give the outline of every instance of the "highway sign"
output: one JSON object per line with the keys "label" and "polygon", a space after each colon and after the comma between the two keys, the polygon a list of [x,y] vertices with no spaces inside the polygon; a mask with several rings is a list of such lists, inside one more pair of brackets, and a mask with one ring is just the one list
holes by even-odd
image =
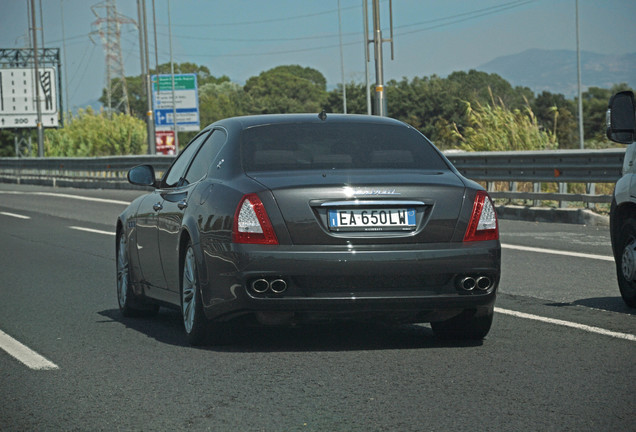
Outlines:
{"label": "highway sign", "polygon": [[[0,128],[37,128],[37,116],[35,80],[35,68],[23,68],[21,69],[0,69]],[[58,127],[57,85],[56,68],[39,68],[39,84],[41,117],[43,127]]]}
{"label": "highway sign", "polygon": [[[198,103],[198,92],[196,74],[180,74],[174,76],[174,108],[176,108],[176,113],[177,127],[178,131],[199,131],[200,125]],[[155,130],[159,131],[164,130],[173,130],[174,124],[174,118],[172,83],[172,75],[152,75],[153,97],[153,104],[155,123]]]}

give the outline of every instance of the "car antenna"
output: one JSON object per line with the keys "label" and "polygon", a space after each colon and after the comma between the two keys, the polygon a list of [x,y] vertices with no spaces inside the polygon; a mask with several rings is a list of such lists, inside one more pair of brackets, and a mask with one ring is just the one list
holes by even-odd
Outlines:
{"label": "car antenna", "polygon": [[319,113],[318,117],[320,120],[325,121],[327,118],[327,114],[325,109],[324,109]]}

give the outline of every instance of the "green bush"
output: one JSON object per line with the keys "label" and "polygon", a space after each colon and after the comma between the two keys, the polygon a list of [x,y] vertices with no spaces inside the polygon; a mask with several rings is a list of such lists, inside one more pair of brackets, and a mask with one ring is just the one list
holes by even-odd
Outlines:
{"label": "green bush", "polygon": [[45,156],[52,157],[83,157],[140,154],[144,153],[147,146],[147,138],[146,126],[144,122],[134,117],[119,113],[113,113],[110,118],[105,112],[96,113],[89,107],[85,110],[80,109],[77,115],[72,118],[64,128],[46,130],[44,136]]}

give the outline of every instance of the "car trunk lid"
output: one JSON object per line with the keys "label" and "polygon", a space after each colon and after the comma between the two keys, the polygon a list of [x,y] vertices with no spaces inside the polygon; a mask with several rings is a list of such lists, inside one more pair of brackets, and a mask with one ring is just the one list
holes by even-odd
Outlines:
{"label": "car trunk lid", "polygon": [[462,208],[465,188],[460,178],[450,170],[383,170],[379,172],[330,170],[324,171],[286,172],[277,171],[249,173],[252,178],[270,190],[280,211],[293,244],[301,245],[316,244],[345,244],[355,240],[357,244],[384,243],[431,243],[452,241]]}

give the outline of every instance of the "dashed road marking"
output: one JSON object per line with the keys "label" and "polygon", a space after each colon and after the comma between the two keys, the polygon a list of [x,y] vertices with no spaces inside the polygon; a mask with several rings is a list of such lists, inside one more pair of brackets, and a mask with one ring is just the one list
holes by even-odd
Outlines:
{"label": "dashed road marking", "polygon": [[31,369],[38,370],[51,370],[60,369],[57,365],[47,359],[0,330],[0,348]]}
{"label": "dashed road marking", "polygon": [[590,254],[575,252],[542,248],[531,247],[515,245],[507,244],[501,244],[501,247],[505,249],[511,249],[515,250],[532,252],[548,254],[560,255],[576,257],[592,259],[608,261],[614,262],[614,257],[604,255]]}
{"label": "dashed road marking", "polygon": [[113,232],[100,230],[83,227],[75,226],[71,226],[68,228],[72,229],[87,232],[93,233],[106,235],[110,235],[114,236],[116,234]]}
{"label": "dashed road marking", "polygon": [[0,212],[0,215],[21,219],[31,219],[31,217],[23,215],[7,212]]}
{"label": "dashed road marking", "polygon": [[628,340],[636,343],[636,335],[625,333],[616,332],[601,328],[572,322],[558,319],[549,318],[541,316],[495,307],[495,312],[520,318],[543,322],[551,324],[573,328],[592,333],[599,334],[615,338]]}
{"label": "dashed road marking", "polygon": [[47,196],[58,197],[72,199],[95,202],[111,204],[126,205],[126,206],[130,204],[130,201],[125,201],[110,199],[99,198],[76,195],[65,194],[46,192],[31,192],[9,191],[0,191],[0,194],[19,195],[24,195]]}

